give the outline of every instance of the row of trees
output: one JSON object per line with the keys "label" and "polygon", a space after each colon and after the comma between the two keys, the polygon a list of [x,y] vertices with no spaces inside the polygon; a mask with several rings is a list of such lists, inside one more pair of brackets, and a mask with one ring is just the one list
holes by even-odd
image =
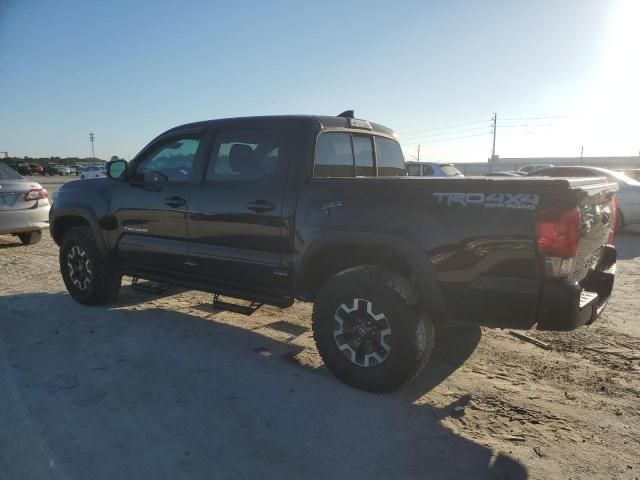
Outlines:
{"label": "row of trees", "polygon": [[74,157],[30,157],[27,156],[23,157],[9,157],[0,159],[0,160],[7,164],[26,163],[44,165],[48,164],[67,165],[65,166],[90,163],[96,162],[97,163],[103,163],[106,161],[99,158],[94,158],[88,157],[84,158]]}

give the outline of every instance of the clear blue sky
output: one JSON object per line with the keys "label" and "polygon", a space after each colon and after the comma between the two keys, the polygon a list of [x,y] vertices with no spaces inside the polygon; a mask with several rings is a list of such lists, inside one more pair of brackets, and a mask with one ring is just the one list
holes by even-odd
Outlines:
{"label": "clear blue sky", "polygon": [[[385,124],[400,132],[406,154],[410,156],[421,142],[423,156],[446,160],[486,160],[490,147],[489,118],[495,110],[505,128],[499,129],[497,150],[500,155],[575,154],[584,142],[586,154],[637,154],[640,147],[639,126],[626,128],[639,111],[637,54],[638,2],[603,0],[401,2],[207,1],[70,1],[0,0],[0,150],[19,156],[90,156],[89,132],[96,132],[96,154],[104,159],[116,154],[130,159],[154,135],[179,123],[219,117],[289,113],[335,114],[352,107],[358,116]],[[563,116],[557,119],[503,121],[501,119],[538,116]],[[451,129],[429,130],[467,122],[480,122]],[[621,86],[619,73],[627,79]]]}

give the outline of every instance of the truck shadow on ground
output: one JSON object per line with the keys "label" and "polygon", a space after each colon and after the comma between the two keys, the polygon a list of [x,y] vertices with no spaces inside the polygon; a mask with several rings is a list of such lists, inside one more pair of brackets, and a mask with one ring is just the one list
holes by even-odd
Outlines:
{"label": "truck shadow on ground", "polygon": [[[0,297],[0,382],[0,422],[0,468],[8,478],[307,478],[470,478],[527,478],[526,468],[514,459],[457,435],[440,424],[439,419],[450,414],[449,409],[412,405],[412,391],[376,396],[347,387],[328,375],[315,375],[292,364],[279,354],[293,348],[257,333],[183,313],[154,308],[135,311],[120,308],[82,307],[65,294],[25,294]],[[424,391],[457,362],[450,352],[442,354],[443,371],[424,375],[413,388]]]}

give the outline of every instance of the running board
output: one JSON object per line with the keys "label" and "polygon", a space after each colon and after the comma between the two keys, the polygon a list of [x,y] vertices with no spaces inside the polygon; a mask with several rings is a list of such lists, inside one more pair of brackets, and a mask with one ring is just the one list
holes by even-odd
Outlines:
{"label": "running board", "polygon": [[167,291],[169,287],[169,283],[164,283],[151,281],[147,281],[144,283],[139,283],[139,277],[135,276],[132,279],[131,287],[139,291],[152,294],[159,295],[163,294]]}
{"label": "running board", "polygon": [[213,303],[213,307],[219,310],[229,311],[235,313],[241,314],[247,316],[251,315],[261,307],[262,307],[264,303],[252,302],[248,305],[242,305],[221,301],[219,294],[214,294]]}

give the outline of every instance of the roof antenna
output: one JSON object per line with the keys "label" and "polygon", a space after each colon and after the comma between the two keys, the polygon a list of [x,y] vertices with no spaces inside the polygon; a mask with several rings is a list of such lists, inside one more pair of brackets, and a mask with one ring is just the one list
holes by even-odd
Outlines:
{"label": "roof antenna", "polygon": [[355,118],[354,115],[354,110],[347,110],[337,115],[337,117],[350,118],[352,119]]}

